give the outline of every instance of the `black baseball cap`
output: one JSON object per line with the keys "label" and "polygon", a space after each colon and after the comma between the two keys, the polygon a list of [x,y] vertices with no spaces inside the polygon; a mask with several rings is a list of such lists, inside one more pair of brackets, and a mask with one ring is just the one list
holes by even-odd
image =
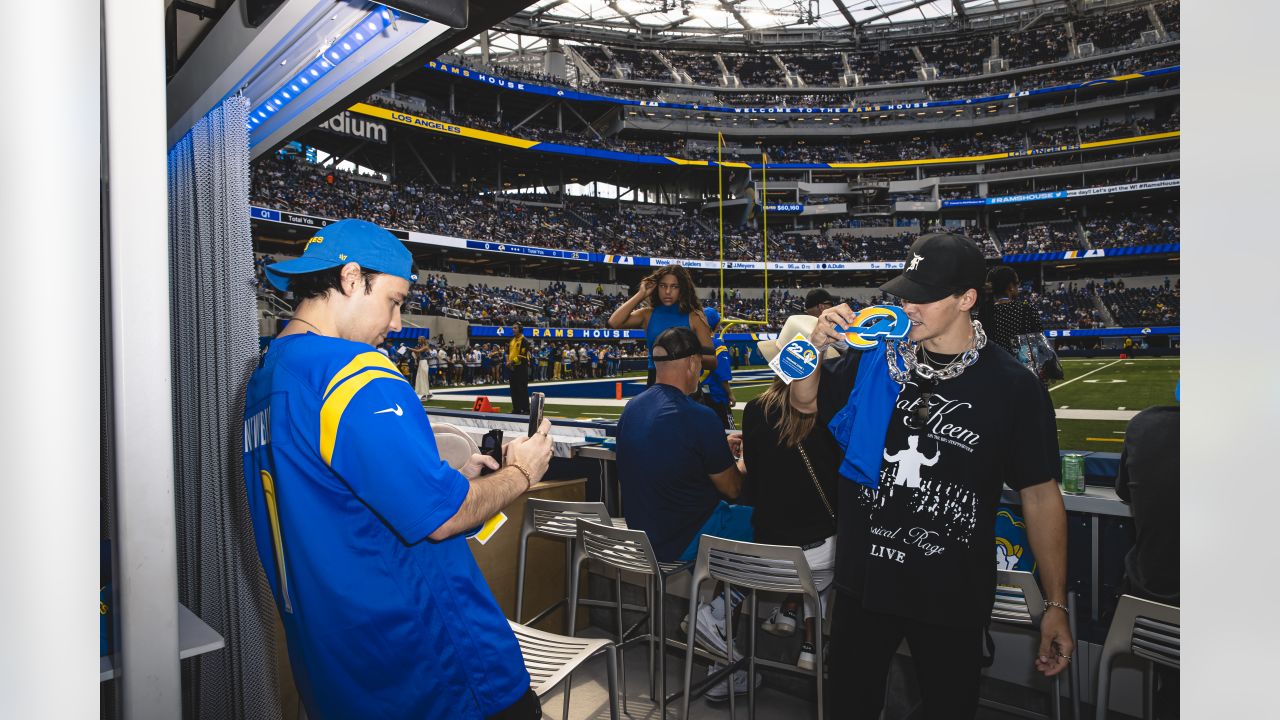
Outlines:
{"label": "black baseball cap", "polygon": [[971,240],[965,236],[947,233],[930,233],[921,236],[913,243],[908,253],[902,274],[880,286],[881,290],[909,302],[923,304],[935,302],[951,295],[963,292],[970,288],[981,289],[985,282],[985,262],[981,249]]}
{"label": "black baseball cap", "polygon": [[664,351],[665,355],[652,354],[652,360],[656,362],[671,361],[702,354],[702,350],[697,335],[689,327],[679,326],[666,329],[655,339],[653,347],[654,351],[660,348]]}
{"label": "black baseball cap", "polygon": [[805,310],[811,309],[823,303],[829,303],[833,305],[839,304],[839,300],[834,297],[825,289],[819,288],[808,292],[805,299]]}

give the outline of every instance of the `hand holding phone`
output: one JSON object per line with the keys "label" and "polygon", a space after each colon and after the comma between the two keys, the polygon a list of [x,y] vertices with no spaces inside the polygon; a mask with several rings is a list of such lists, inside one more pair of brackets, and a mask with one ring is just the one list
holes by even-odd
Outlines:
{"label": "hand holding phone", "polygon": [[[500,429],[492,429],[483,436],[480,446],[480,453],[493,458],[500,467],[503,462],[503,431]],[[495,471],[486,467],[481,469],[480,474],[482,475],[490,473]]]}
{"label": "hand holding phone", "polygon": [[528,437],[533,437],[538,431],[543,419],[543,414],[545,397],[544,393],[539,392],[535,392],[530,395],[530,400],[529,405],[530,409],[528,431],[527,433]]}

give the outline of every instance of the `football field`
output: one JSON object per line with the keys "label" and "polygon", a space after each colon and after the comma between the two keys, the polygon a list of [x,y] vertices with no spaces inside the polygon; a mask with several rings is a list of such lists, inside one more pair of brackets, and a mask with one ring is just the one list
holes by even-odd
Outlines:
{"label": "football field", "polygon": [[[1117,359],[1063,359],[1065,378],[1051,386],[1050,393],[1057,417],[1060,448],[1067,450],[1120,452],[1126,423],[1136,412],[1153,405],[1175,404],[1174,393],[1179,371],[1179,359],[1174,358]],[[551,417],[616,420],[628,400],[644,390],[644,376],[640,373],[631,373],[621,378],[538,382],[530,383],[530,390],[546,393],[546,414]],[[483,396],[500,409],[510,411],[509,390],[504,384],[455,388],[433,389],[433,397],[425,404],[429,412],[432,407],[469,409],[477,397]],[[740,423],[743,403],[764,392],[771,382],[773,373],[763,367],[736,370],[733,384],[738,406],[734,411],[736,421]]]}

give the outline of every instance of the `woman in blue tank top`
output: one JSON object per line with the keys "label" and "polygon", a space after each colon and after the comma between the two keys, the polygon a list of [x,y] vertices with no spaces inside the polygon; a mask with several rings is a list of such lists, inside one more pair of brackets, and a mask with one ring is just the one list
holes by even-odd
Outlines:
{"label": "woman in blue tank top", "polygon": [[655,373],[652,352],[654,338],[670,327],[689,327],[695,332],[706,351],[701,358],[704,369],[714,369],[716,362],[713,354],[711,333],[688,271],[679,264],[661,268],[643,280],[638,291],[611,314],[607,322],[610,329],[645,329],[648,350],[648,384],[653,385]]}

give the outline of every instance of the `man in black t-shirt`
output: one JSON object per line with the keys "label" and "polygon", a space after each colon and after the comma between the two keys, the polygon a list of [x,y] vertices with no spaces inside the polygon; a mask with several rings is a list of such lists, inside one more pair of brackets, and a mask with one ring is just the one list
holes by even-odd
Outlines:
{"label": "man in black t-shirt", "polygon": [[[996,576],[993,546],[995,511],[1003,485],[1019,492],[1047,603],[1035,667],[1049,677],[1065,669],[1074,649],[1066,614],[1066,516],[1056,479],[1058,450],[1051,403],[1037,378],[987,339],[971,315],[986,275],[981,250],[966,237],[929,233],[913,243],[903,274],[881,287],[899,298],[912,326],[908,341],[888,342],[887,353],[849,351],[791,389],[792,404],[827,425],[849,402],[856,383],[861,361],[887,363],[886,368],[868,367],[893,399],[876,405],[860,390],[856,413],[890,415],[881,453],[873,455],[852,435],[836,438],[850,453],[844,464],[872,468],[869,478],[839,477],[836,581],[837,591],[829,671],[833,715],[874,720],[883,708],[890,663],[902,639],[907,640],[923,697],[925,717],[958,720],[974,717]],[[846,304],[823,311],[811,340],[819,347],[846,345],[834,326],[852,326],[855,314]]]}

